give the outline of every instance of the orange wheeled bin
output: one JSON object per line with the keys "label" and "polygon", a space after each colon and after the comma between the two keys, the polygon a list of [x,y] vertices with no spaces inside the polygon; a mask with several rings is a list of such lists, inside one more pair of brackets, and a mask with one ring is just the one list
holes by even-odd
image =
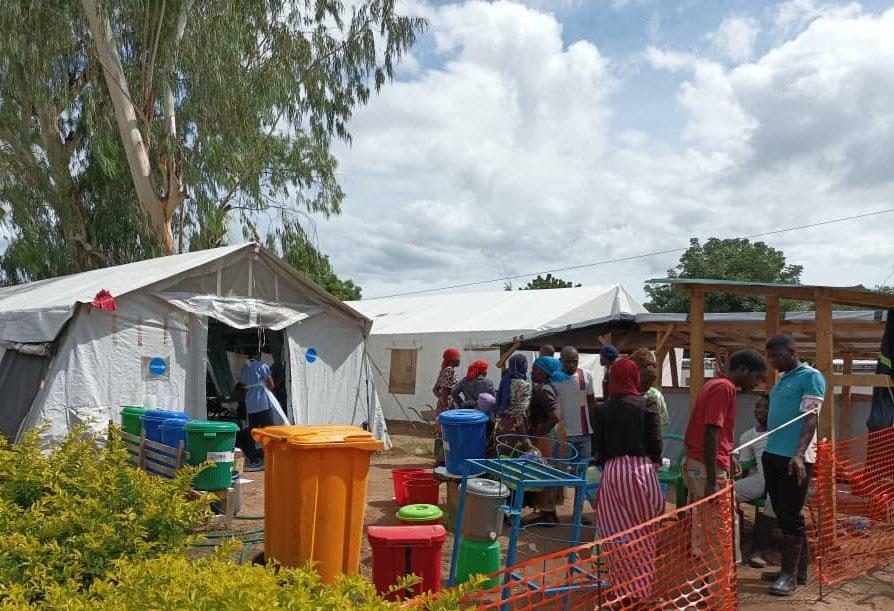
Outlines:
{"label": "orange wheeled bin", "polygon": [[265,556],[286,566],[299,567],[311,559],[324,582],[332,582],[337,574],[353,574],[358,573],[371,453],[383,449],[383,443],[361,428],[341,425],[310,425],[306,426],[276,426],[253,430],[253,437],[264,446],[265,458]]}

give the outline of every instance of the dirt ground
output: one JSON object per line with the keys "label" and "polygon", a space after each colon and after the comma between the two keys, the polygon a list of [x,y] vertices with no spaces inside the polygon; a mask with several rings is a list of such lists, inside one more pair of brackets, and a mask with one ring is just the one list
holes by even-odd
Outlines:
{"label": "dirt ground", "polygon": [[[894,563],[870,574],[835,587],[824,589],[822,602],[818,584],[813,577],[807,586],[800,587],[793,597],[782,599],[766,595],[766,584],[760,581],[760,570],[740,566],[738,585],[740,607],[745,610],[804,609],[831,611],[866,609],[882,611],[894,611]],[[398,525],[395,514],[397,507],[394,502],[391,469],[409,466],[433,467],[434,463],[431,454],[431,429],[422,423],[411,427],[404,423],[389,423],[389,430],[395,447],[391,450],[377,453],[372,460],[369,479],[369,488],[364,525]],[[559,528],[547,532],[534,530],[521,539],[518,550],[520,561],[554,551],[556,545],[540,539],[537,535],[561,538],[563,529]],[[246,473],[245,477],[253,481],[242,488],[242,515],[263,515],[263,472]],[[371,569],[371,550],[364,536],[361,558],[361,573],[369,577]],[[452,537],[449,533],[442,552],[442,573],[445,584],[449,569]],[[251,529],[260,528],[262,523],[237,521],[236,528]],[[559,512],[560,516],[570,516],[570,502]],[[259,543],[252,551],[251,557],[263,550]],[[445,494],[442,485],[442,503]]]}

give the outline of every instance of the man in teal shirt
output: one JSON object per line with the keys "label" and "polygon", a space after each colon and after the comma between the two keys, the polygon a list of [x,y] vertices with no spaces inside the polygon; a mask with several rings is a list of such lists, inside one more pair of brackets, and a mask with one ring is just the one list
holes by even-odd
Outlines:
{"label": "man in teal shirt", "polygon": [[[804,534],[805,524],[802,512],[816,457],[816,436],[818,416],[826,392],[826,382],[821,373],[800,360],[794,340],[789,336],[776,336],[766,343],[768,361],[782,374],[770,393],[770,407],[767,430],[772,431],[762,458],[766,488],[783,534],[781,571],[765,573],[762,578],[773,583],[770,594],[789,596],[794,592],[798,583],[806,583],[808,549]],[[805,416],[790,424],[784,425],[801,415]]]}

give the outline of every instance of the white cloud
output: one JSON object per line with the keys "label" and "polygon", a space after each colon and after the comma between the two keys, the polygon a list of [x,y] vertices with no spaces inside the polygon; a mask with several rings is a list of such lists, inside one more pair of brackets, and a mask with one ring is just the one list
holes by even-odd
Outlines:
{"label": "white cloud", "polygon": [[745,17],[728,17],[723,20],[716,31],[707,36],[717,53],[723,57],[735,63],[741,63],[752,59],[754,44],[760,31],[760,24],[756,19]]}
{"label": "white cloud", "polygon": [[[691,53],[649,48],[643,55],[646,67],[677,72],[682,80],[678,95],[665,105],[682,107],[688,117],[679,146],[658,142],[643,131],[619,132],[612,123],[612,106],[622,100],[616,67],[590,41],[563,45],[561,26],[554,17],[514,3],[468,3],[427,8],[439,69],[424,66],[385,88],[352,121],[353,146],[339,151],[341,180],[348,195],[343,216],[320,225],[321,244],[340,272],[363,284],[367,296],[464,282],[685,246],[690,236],[737,236],[888,207],[894,194],[894,10],[883,15],[825,11],[760,58],[731,67]],[[843,283],[878,282],[887,273],[894,247],[889,234],[894,218],[879,217],[877,222],[833,226],[771,237],[771,244],[784,249],[792,262],[806,265],[806,280]],[[621,280],[636,292],[643,278],[659,274],[678,259],[673,255],[567,274],[588,284]],[[859,241],[846,237],[855,226],[860,229]]]}

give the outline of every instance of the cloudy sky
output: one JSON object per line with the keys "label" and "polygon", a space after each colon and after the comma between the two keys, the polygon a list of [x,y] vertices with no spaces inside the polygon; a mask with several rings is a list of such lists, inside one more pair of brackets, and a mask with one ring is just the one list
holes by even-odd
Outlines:
{"label": "cloudy sky", "polygon": [[[427,17],[431,26],[399,70],[398,76],[352,120],[353,145],[337,149],[342,183],[348,195],[342,216],[317,224],[318,238],[340,275],[355,279],[371,297],[565,267],[686,247],[690,237],[737,237],[894,207],[894,11],[892,2],[825,3],[820,0],[789,1],[531,0],[524,2],[445,2],[406,0],[404,10]],[[877,285],[894,272],[894,213],[763,238],[805,269],[805,282]],[[560,273],[587,286],[620,282],[640,297],[644,279],[661,275],[678,261],[679,252]],[[499,291],[501,282],[478,288]]]}

